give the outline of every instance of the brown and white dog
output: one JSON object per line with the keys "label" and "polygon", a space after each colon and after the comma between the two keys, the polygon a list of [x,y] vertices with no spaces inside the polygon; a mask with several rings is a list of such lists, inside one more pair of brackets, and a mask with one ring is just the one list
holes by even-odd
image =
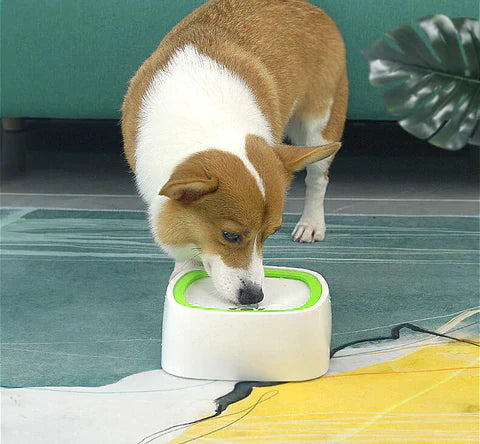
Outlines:
{"label": "brown and white dog", "polygon": [[[148,206],[151,227],[155,240],[176,262],[174,273],[202,262],[220,295],[238,305],[261,302],[263,277],[262,250],[266,238],[280,228],[286,192],[295,171],[307,167],[306,192],[303,214],[292,234],[294,241],[309,242],[323,240],[325,232],[323,202],[328,180],[328,168],[340,145],[346,114],[348,91],[344,42],[335,24],[324,11],[302,0],[212,0],[195,10],[172,29],[131,80],[122,108],[122,127],[125,155],[135,175],[139,191]],[[281,144],[286,135],[295,146]]]}

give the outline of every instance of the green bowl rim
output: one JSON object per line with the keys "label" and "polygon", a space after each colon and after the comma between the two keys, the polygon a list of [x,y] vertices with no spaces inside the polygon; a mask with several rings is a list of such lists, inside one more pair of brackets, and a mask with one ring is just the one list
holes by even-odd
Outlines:
{"label": "green bowl rim", "polygon": [[185,292],[188,286],[200,279],[209,276],[204,270],[192,270],[181,277],[175,284],[173,290],[173,295],[176,302],[181,305],[186,307],[210,311],[218,311],[232,313],[258,313],[281,312],[286,312],[303,310],[312,307],[320,300],[322,293],[322,286],[320,281],[313,275],[305,271],[289,269],[283,269],[271,268],[265,267],[265,277],[282,278],[297,280],[304,282],[308,287],[310,291],[310,296],[306,303],[299,307],[291,308],[280,310],[249,310],[245,311],[201,306],[189,304],[185,298]]}

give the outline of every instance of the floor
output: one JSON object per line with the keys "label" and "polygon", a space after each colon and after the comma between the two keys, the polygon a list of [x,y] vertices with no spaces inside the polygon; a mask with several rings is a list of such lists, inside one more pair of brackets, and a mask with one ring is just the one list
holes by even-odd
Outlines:
{"label": "floor", "polygon": [[[112,121],[28,120],[26,132],[1,136],[27,149],[25,173],[2,175],[0,199],[2,230],[2,399],[2,442],[58,442],[125,443],[213,441],[221,442],[388,441],[478,442],[478,218],[479,208],[479,147],[449,153],[412,138],[392,122],[348,122],[343,147],[333,165],[326,203],[327,237],[322,243],[294,245],[288,237],[299,215],[285,214],[282,229],[267,240],[263,259],[271,265],[307,267],[326,276],[332,296],[333,325],[330,370],[325,376],[307,382],[282,384],[192,380],[174,377],[160,369],[162,300],[173,263],[153,243],[132,176],[122,156],[119,126]],[[299,173],[289,192],[285,212],[298,213],[302,210],[303,175]],[[48,210],[42,208],[73,208],[81,211]],[[127,211],[84,211],[80,209],[121,210]]]}
{"label": "floor", "polygon": [[[479,149],[470,145],[459,152],[448,152],[418,140],[406,133],[395,122],[372,122],[348,121],[344,135],[343,146],[331,168],[330,181],[325,204],[327,214],[452,215],[479,215]],[[41,119],[26,121],[26,133],[13,135],[26,146],[26,172],[16,175],[1,175],[0,206],[7,207],[144,210],[143,203],[136,193],[134,179],[122,154],[120,129],[116,121],[77,121]],[[302,172],[296,177],[288,194],[285,213],[300,213],[303,206],[304,176]]]}

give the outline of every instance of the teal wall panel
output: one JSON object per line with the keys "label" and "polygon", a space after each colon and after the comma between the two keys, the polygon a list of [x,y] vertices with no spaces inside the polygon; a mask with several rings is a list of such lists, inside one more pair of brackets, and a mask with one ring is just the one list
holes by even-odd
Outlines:
{"label": "teal wall panel", "polygon": [[[104,2],[97,0],[3,0],[1,11],[1,116],[13,116],[71,118],[117,118],[128,80],[142,62],[155,48],[170,28],[203,1],[199,0],[111,0]],[[413,24],[417,18],[435,13],[442,13],[452,17],[465,16],[479,18],[479,0],[317,0],[313,2],[326,10],[336,21],[346,40],[350,83],[349,119],[389,119],[378,91],[369,85],[367,64],[360,52],[390,29],[404,23]]]}

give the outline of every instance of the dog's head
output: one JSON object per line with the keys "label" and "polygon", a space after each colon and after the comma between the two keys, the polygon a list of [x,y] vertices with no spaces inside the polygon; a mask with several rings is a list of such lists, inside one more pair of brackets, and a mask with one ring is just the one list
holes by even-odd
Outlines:
{"label": "dog's head", "polygon": [[340,148],[339,142],[319,147],[270,146],[259,136],[247,136],[244,158],[228,152],[215,149],[206,150],[193,155],[177,166],[169,180],[158,193],[169,198],[158,217],[153,223],[154,236],[163,244],[177,247],[192,245],[197,259],[202,261],[207,272],[211,277],[217,291],[225,298],[235,304],[251,304],[260,302],[263,298],[262,286],[263,280],[262,250],[265,239],[281,227],[285,196],[294,172],[303,168],[310,163],[329,157]]}

